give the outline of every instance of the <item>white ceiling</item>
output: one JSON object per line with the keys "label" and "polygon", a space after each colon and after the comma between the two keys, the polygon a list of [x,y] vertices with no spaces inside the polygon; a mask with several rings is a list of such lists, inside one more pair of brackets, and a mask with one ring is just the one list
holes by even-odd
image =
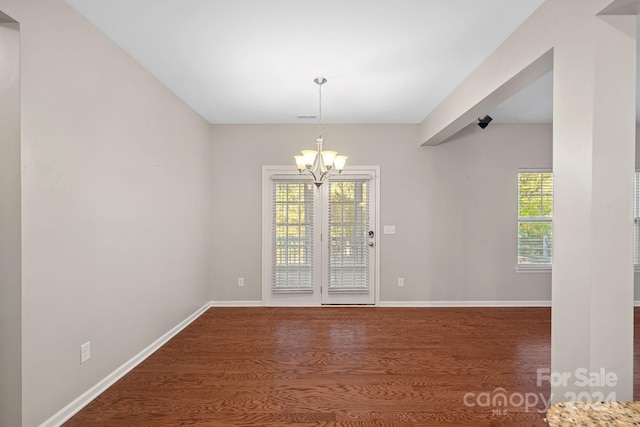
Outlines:
{"label": "white ceiling", "polygon": [[[313,78],[324,75],[329,81],[323,88],[323,122],[328,123],[419,123],[515,29],[541,4],[542,0],[326,0],[66,0],[211,123],[308,123],[297,115],[317,115],[318,94]],[[551,121],[551,74],[489,112],[497,121]]]}

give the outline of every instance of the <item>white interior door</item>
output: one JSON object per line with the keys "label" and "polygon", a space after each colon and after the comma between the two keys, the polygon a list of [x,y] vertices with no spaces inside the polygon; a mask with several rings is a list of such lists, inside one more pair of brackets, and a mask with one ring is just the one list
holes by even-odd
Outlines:
{"label": "white interior door", "polygon": [[289,169],[274,167],[263,167],[263,303],[269,305],[371,304],[375,304],[376,284],[376,261],[379,253],[376,245],[377,231],[376,213],[378,206],[376,201],[378,169],[373,169],[350,171],[334,176],[317,191],[311,180],[305,175],[283,173]]}

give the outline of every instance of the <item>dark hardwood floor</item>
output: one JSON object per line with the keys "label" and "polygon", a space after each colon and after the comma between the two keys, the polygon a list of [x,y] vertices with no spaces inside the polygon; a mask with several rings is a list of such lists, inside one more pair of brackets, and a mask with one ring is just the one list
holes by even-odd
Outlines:
{"label": "dark hardwood floor", "polygon": [[[66,423],[65,427],[86,426],[398,426],[544,426],[544,400],[549,398],[549,384],[536,385],[537,369],[550,367],[550,308],[420,308],[324,307],[319,308],[212,308]],[[500,393],[508,398],[507,406],[500,406]],[[640,377],[636,368],[636,397]]]}

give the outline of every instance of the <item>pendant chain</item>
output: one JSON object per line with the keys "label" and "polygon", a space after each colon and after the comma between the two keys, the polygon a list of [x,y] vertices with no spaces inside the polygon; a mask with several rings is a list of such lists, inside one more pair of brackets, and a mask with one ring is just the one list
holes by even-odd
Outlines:
{"label": "pendant chain", "polygon": [[318,112],[319,110],[318,121],[319,133],[319,137],[322,138],[322,84],[319,84],[319,107]]}

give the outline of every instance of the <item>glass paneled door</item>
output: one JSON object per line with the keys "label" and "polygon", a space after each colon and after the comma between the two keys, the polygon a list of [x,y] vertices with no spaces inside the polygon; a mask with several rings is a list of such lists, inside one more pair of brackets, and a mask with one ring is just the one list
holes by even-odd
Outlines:
{"label": "glass paneled door", "polygon": [[377,247],[376,214],[376,184],[378,173],[376,169],[345,172],[333,177],[322,185],[319,192],[308,178],[299,175],[279,174],[265,172],[263,188],[263,210],[266,215],[263,222],[263,300],[266,305],[375,304]]}
{"label": "glass paneled door", "polygon": [[371,206],[374,181],[370,175],[340,175],[329,181],[326,200],[326,218],[323,222],[323,236],[328,236],[323,243],[325,256],[322,292],[322,304],[372,304],[376,301],[372,286],[374,279],[376,233],[375,226],[375,206]]}

